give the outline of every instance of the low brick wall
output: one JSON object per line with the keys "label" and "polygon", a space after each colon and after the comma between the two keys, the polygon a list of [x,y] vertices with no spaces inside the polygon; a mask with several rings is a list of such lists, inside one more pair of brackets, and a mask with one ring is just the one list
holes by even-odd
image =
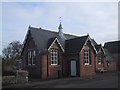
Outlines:
{"label": "low brick wall", "polygon": [[15,84],[16,82],[16,77],[14,76],[3,76],[2,79],[2,84],[4,85],[11,84]]}
{"label": "low brick wall", "polygon": [[3,76],[2,79],[2,83],[3,85],[14,84],[23,84],[28,82],[28,72],[23,70],[19,70],[16,72],[16,76]]}
{"label": "low brick wall", "polygon": [[16,81],[17,85],[19,83],[27,83],[28,81],[28,72],[27,71],[19,70],[16,72]]}

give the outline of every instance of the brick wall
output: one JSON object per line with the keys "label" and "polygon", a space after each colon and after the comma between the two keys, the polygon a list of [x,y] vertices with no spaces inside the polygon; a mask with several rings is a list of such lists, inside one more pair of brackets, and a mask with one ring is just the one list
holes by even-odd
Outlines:
{"label": "brick wall", "polygon": [[108,66],[108,70],[111,71],[116,71],[117,69],[117,65],[116,61],[114,61],[110,62],[110,64]]}
{"label": "brick wall", "polygon": [[51,46],[50,50],[52,49],[57,49],[58,51],[58,56],[59,54],[58,59],[58,65],[51,65],[51,58],[50,51],[49,52],[49,53],[43,55],[42,62],[42,77],[43,79],[50,78],[57,78],[61,75],[59,74],[62,74],[62,62],[63,60],[61,48],[59,46],[57,42],[56,42]]}
{"label": "brick wall", "polygon": [[80,72],[80,76],[82,77],[87,76],[91,76],[95,75],[95,65],[94,60],[95,60],[94,56],[94,52],[91,46],[89,46],[89,48],[91,52],[91,65],[85,65],[84,62],[84,49],[82,49],[82,51],[80,53],[80,67],[81,65]]}
{"label": "brick wall", "polygon": [[47,77],[48,65],[47,61],[48,63],[47,58],[47,54],[46,54],[42,56],[42,79],[46,79]]}
{"label": "brick wall", "polygon": [[78,55],[80,54],[76,53],[70,53],[72,54],[67,54],[65,57],[64,65],[65,71],[65,76],[71,76],[71,72],[70,61],[72,60],[76,60],[77,66],[76,70],[77,68],[77,76],[80,76],[79,71],[80,67],[79,60],[79,56]]}
{"label": "brick wall", "polygon": [[[32,37],[31,38],[31,34],[29,34],[25,45],[24,47],[25,47],[23,52],[22,55],[23,59],[22,57],[23,61],[22,60],[23,69],[28,71],[29,73],[29,77],[39,77],[40,79],[41,75],[40,72],[41,74],[40,64],[40,60],[41,60],[39,51]],[[36,65],[34,66],[29,66],[28,63],[28,50],[30,49],[35,49],[36,51]]]}
{"label": "brick wall", "polygon": [[[108,69],[107,68],[106,56],[104,56],[104,54],[101,48],[100,47],[98,54],[95,58],[96,67],[96,71],[100,68]],[[98,59],[99,55],[102,56],[102,63],[100,65],[98,62],[99,57]]]}
{"label": "brick wall", "polygon": [[[95,59],[96,63],[95,61],[96,65],[96,70],[98,70],[100,68],[104,68],[103,63],[104,65],[104,62],[100,64],[98,64],[98,57],[97,56],[95,57],[96,61]],[[103,61],[104,61],[104,60],[103,59]]]}

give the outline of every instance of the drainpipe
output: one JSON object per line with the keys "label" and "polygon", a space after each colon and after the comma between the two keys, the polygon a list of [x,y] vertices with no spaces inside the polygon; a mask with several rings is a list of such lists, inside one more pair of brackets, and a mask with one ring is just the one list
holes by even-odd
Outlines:
{"label": "drainpipe", "polygon": [[49,76],[48,71],[48,55],[50,54],[47,54],[47,78]]}
{"label": "drainpipe", "polygon": [[94,67],[96,73],[96,57],[97,55],[95,53],[94,58]]}
{"label": "drainpipe", "polygon": [[62,78],[63,76],[63,55],[64,57],[63,53],[61,53],[62,55],[61,54],[62,64]]}
{"label": "drainpipe", "polygon": [[81,64],[80,53],[78,53],[78,57],[79,63],[78,61],[79,65],[79,77],[81,77]]}
{"label": "drainpipe", "polygon": [[48,63],[49,57],[49,51],[47,51],[47,77],[49,77],[49,61]]}

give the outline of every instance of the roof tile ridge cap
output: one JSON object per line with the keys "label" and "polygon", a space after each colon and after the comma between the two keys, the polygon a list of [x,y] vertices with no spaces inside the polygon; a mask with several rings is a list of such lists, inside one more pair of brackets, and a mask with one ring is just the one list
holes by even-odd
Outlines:
{"label": "roof tile ridge cap", "polygon": [[56,33],[58,32],[54,31],[53,31],[41,28],[40,26],[40,28],[34,27],[29,27],[29,31],[30,30],[34,29],[39,31],[40,30],[49,32]]}
{"label": "roof tile ridge cap", "polygon": [[104,42],[107,43],[105,44],[112,43],[120,42],[120,40],[115,40],[113,41]]}
{"label": "roof tile ridge cap", "polygon": [[88,36],[89,35],[84,35],[86,36],[82,36],[70,39],[69,40],[75,39],[84,38],[86,37],[87,40]]}
{"label": "roof tile ridge cap", "polygon": [[29,26],[29,30],[34,29],[40,29],[40,28]]}
{"label": "roof tile ridge cap", "polygon": [[64,35],[68,35],[77,37],[81,37],[79,36],[67,33],[63,33]]}
{"label": "roof tile ridge cap", "polygon": [[48,30],[44,29],[40,29],[47,32],[57,33],[59,32]]}

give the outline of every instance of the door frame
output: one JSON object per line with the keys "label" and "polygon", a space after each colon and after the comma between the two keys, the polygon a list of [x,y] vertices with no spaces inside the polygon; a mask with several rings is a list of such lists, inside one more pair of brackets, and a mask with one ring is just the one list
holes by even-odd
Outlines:
{"label": "door frame", "polygon": [[[76,59],[72,59],[70,60],[70,76],[77,76],[77,60]],[[72,68],[72,62],[75,62],[75,64],[73,65],[74,66],[74,69],[71,69]],[[72,75],[72,70],[75,70],[75,71],[73,71],[73,73],[75,73],[74,75]],[[74,65],[75,65],[75,66]]]}

